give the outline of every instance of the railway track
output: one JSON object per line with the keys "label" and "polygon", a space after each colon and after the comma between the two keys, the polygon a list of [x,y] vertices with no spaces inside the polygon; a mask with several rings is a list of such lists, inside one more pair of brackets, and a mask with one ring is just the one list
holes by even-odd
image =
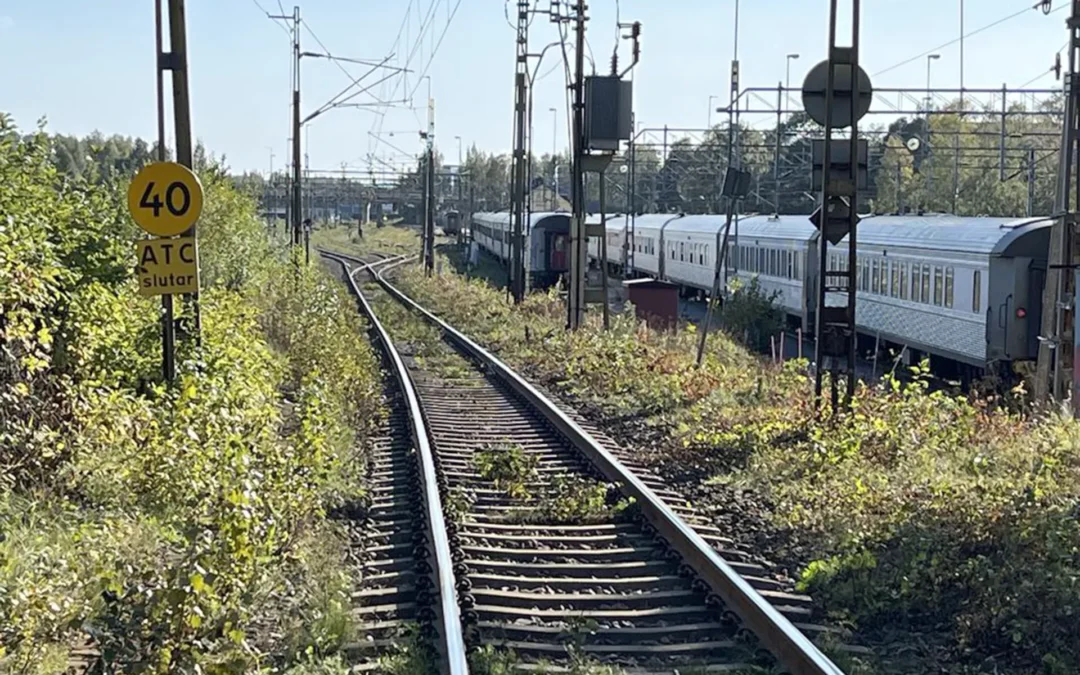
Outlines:
{"label": "railway track", "polygon": [[[684,504],[653,475],[598,443],[581,425],[490,354],[412,302],[382,276],[405,260],[388,260],[372,266],[378,284],[362,291],[353,273],[346,275],[356,295],[385,293],[436,327],[445,341],[437,358],[409,343],[395,349],[391,339],[381,340],[389,359],[408,371],[397,378],[404,391],[412,386],[417,406],[414,435],[427,435],[435,476],[423,486],[441,496],[424,502],[449,507],[446,521],[454,600],[459,610],[461,642],[474,652],[474,673],[488,670],[493,659],[522,672],[567,672],[588,662],[614,666],[629,673],[736,672],[755,665],[780,665],[791,673],[841,673],[794,624],[809,632],[824,630],[811,624],[809,598],[796,594]],[[322,252],[348,269],[354,258]],[[362,308],[374,318],[370,303],[361,299]],[[448,633],[456,628],[446,621],[439,626]]]}
{"label": "railway track", "polygon": [[[357,571],[353,613],[361,640],[344,648],[351,672],[382,672],[391,668],[394,661],[409,661],[406,671],[461,672],[465,665],[464,649],[460,643],[460,619],[454,597],[450,552],[439,491],[424,488],[434,480],[436,470],[423,428],[413,422],[422,419],[406,371],[389,338],[362,295],[357,295],[360,306],[371,322],[372,338],[383,345],[384,371],[383,394],[390,411],[364,455],[369,499],[362,506],[337,515],[350,533],[350,550]],[[369,263],[364,262],[355,271],[343,266],[343,272],[348,282]],[[400,260],[401,256],[371,260],[371,264],[385,264]]]}

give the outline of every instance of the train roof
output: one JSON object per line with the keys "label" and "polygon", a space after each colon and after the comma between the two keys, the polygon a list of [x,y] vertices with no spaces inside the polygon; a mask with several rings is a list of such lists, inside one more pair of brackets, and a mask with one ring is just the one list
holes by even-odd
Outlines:
{"label": "train roof", "polygon": [[[869,216],[861,221],[858,231],[859,241],[866,244],[969,253],[1007,255],[1022,255],[1021,249],[1027,248],[1021,240],[1028,234],[1049,228],[1053,221],[1048,218],[929,216]],[[1048,237],[1047,231],[1038,238]]]}
{"label": "train roof", "polygon": [[680,220],[684,217],[677,214],[646,214],[635,216],[632,221],[634,228],[641,227],[653,229],[659,229],[670,221]]}
{"label": "train roof", "polygon": [[[1046,218],[983,217],[967,217],[947,215],[919,215],[890,216],[863,216],[858,229],[860,244],[888,247],[892,246],[950,252],[1003,255],[1032,255],[1031,251],[1045,248],[1046,229],[1051,226],[1053,220]],[[817,232],[807,214],[772,216],[744,216],[738,219],[738,236],[774,239],[786,239],[809,242]],[[718,215],[683,216],[669,224],[665,231],[684,233],[694,232],[715,233],[723,228],[726,217]],[[1024,236],[1035,233],[1036,242]],[[640,227],[643,216],[636,219]]]}
{"label": "train roof", "polygon": [[[511,221],[511,213],[508,211],[501,211],[497,212],[482,212],[474,213],[472,217],[481,221],[496,224],[508,225]],[[531,212],[529,221],[530,227],[534,227],[538,225],[543,221],[552,218],[560,218],[564,219],[569,218],[571,214],[564,211],[556,211],[554,212]]]}

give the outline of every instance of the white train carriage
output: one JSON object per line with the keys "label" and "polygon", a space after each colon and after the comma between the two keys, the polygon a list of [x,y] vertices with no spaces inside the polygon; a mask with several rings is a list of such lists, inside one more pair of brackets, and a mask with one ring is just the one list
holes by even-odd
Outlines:
{"label": "white train carriage", "polygon": [[[526,266],[534,282],[538,284],[550,283],[567,271],[569,246],[569,214],[558,212],[548,213],[531,213],[525,234],[528,242]],[[473,215],[474,239],[482,249],[501,261],[506,262],[511,254],[512,228],[511,214],[507,212],[479,213]]]}
{"label": "white train carriage", "polygon": [[630,259],[636,272],[648,275],[663,277],[662,237],[665,228],[672,222],[685,216],[679,214],[652,214],[631,216],[629,239],[631,244]]}
{"label": "white train carriage", "polygon": [[729,237],[730,251],[727,262],[731,275],[746,283],[756,278],[761,289],[768,295],[777,294],[777,304],[801,322],[805,331],[811,328],[805,323],[808,312],[814,305],[812,291],[817,267],[806,264],[816,250],[817,232],[806,216],[786,216],[752,216],[740,218],[732,227]]}
{"label": "white train carriage", "polygon": [[[867,216],[859,226],[856,324],[865,346],[878,341],[966,365],[986,369],[996,363],[1035,359],[1037,354],[1042,292],[1045,280],[1050,220],[943,216]],[[726,274],[747,281],[755,278],[766,293],[778,293],[777,301],[807,332],[814,327],[820,237],[806,216],[742,216],[730,234]],[[699,291],[709,291],[724,225],[723,216],[658,216],[637,216],[634,272],[662,278]],[[847,269],[846,239],[828,251],[828,270]],[[843,293],[832,301],[843,303]]]}
{"label": "white train carriage", "polygon": [[500,260],[505,260],[509,242],[509,237],[505,235],[510,231],[510,214],[506,212],[497,212],[493,213],[477,213],[472,215],[473,231],[473,239],[481,248]]}
{"label": "white train carriage", "polygon": [[[606,214],[604,225],[605,236],[607,244],[607,263],[613,267],[622,267],[625,263],[625,230],[627,219],[623,214]],[[601,239],[597,237],[589,237],[587,244],[588,256],[591,261],[599,261],[601,257]],[[596,214],[591,214],[586,217],[587,225],[594,226],[600,224],[600,216]]]}
{"label": "white train carriage", "polygon": [[[936,216],[929,217],[881,216],[866,218],[859,224],[856,320],[858,329],[863,335],[982,369],[996,362],[1034,359],[1037,355],[1041,304],[1051,223],[1049,219]],[[830,269],[847,269],[846,239],[828,251]]]}
{"label": "white train carriage", "polygon": [[678,283],[688,288],[708,292],[712,287],[715,275],[715,268],[719,237],[724,225],[724,218],[713,216],[687,216],[666,224],[662,233],[662,248],[664,252],[663,279]]}

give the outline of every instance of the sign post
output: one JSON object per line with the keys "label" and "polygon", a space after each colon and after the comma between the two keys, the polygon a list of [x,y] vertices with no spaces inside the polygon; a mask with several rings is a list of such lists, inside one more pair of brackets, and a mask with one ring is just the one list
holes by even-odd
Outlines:
{"label": "sign post", "polygon": [[[161,239],[139,244],[139,261],[140,295],[162,295],[162,358],[164,379],[171,383],[175,378],[175,324],[173,293],[183,293],[190,306],[196,343],[200,344],[201,327],[198,286],[198,262],[195,224],[201,212],[203,196],[201,185],[192,171],[192,156],[186,46],[186,26],[184,0],[167,0],[169,20],[169,51],[165,51],[162,0],[154,0],[157,122],[158,132],[157,163],[147,166],[137,175],[129,189],[128,204],[133,218],[145,231],[165,239],[184,234],[183,240]],[[176,153],[179,164],[166,162],[164,71],[171,71],[174,110]]]}
{"label": "sign post", "polygon": [[171,296],[177,294],[197,294],[199,289],[198,251],[196,237],[185,234],[193,228],[201,213],[203,205],[203,190],[197,176],[187,167],[171,162],[156,162],[145,167],[135,176],[128,188],[128,207],[134,221],[148,233],[157,237],[137,242],[139,294],[145,296],[166,296],[166,316],[163,322],[163,371],[167,382],[175,378],[175,328],[170,315],[172,307]]}

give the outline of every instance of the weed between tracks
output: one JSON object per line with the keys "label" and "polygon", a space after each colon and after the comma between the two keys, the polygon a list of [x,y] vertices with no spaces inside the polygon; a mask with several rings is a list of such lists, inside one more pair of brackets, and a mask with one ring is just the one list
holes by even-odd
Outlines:
{"label": "weed between tracks", "polygon": [[526,500],[532,497],[526,484],[537,477],[538,456],[526,452],[518,445],[501,445],[486,448],[475,453],[472,460],[483,480],[491,481],[497,489],[504,491],[509,498]]}
{"label": "weed between tracks", "polygon": [[861,638],[877,644],[885,659],[836,656],[849,672],[1044,673],[1080,673],[1080,632],[1075,631],[1080,597],[1080,425],[1054,410],[1037,416],[1011,413],[986,400],[930,391],[923,373],[914,372],[910,382],[887,379],[877,386],[859,388],[854,414],[822,423],[816,420],[802,363],[766,364],[722,334],[711,335],[704,368],[692,367],[697,338],[689,328],[677,334],[652,332],[626,316],[615,316],[611,331],[602,333],[594,316],[576,334],[563,332],[564,308],[556,294],[534,293],[516,308],[506,302],[502,291],[451,272],[445,261],[443,276],[430,280],[411,268],[397,274],[402,289],[621,438],[699,504],[713,507],[717,521],[745,544],[788,564],[835,621],[860,628]]}

